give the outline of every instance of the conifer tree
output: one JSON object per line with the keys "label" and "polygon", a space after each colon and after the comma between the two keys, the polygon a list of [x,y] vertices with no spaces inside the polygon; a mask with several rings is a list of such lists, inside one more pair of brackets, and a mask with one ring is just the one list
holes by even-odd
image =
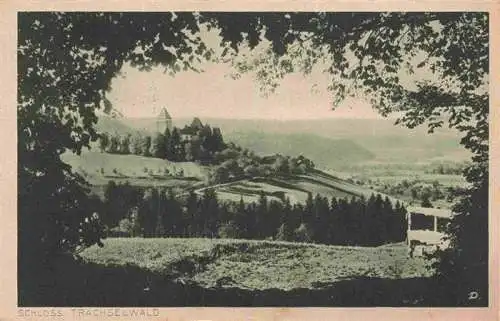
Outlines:
{"label": "conifer tree", "polygon": [[200,227],[201,225],[199,221],[200,219],[198,213],[199,207],[199,203],[197,194],[192,190],[191,190],[188,195],[185,203],[186,207],[186,220],[185,218],[186,223],[184,226],[185,231],[185,235],[190,236],[199,236]]}
{"label": "conifer tree", "polygon": [[314,217],[314,200],[312,195],[313,194],[309,192],[306,200],[304,208],[304,212],[301,218],[301,222],[306,224],[310,224],[313,221]]}
{"label": "conifer tree", "polygon": [[338,238],[337,231],[339,223],[338,208],[338,203],[336,198],[332,196],[331,202],[330,200],[329,215],[327,224],[328,230],[328,235],[327,244],[337,244],[338,242]]}
{"label": "conifer tree", "polygon": [[282,222],[283,211],[283,203],[280,201],[272,199],[269,203],[268,212],[266,216],[266,223],[264,226],[264,237],[274,237],[278,228],[279,228]]}
{"label": "conifer tree", "polygon": [[169,226],[167,230],[169,231],[170,235],[175,236],[180,236],[184,228],[182,220],[182,208],[180,203],[177,199],[173,189],[169,189],[167,193],[166,200],[167,207],[166,210],[166,215],[169,222]]}
{"label": "conifer tree", "polygon": [[143,138],[141,134],[137,133],[132,137],[131,138],[131,146],[130,150],[131,154],[138,155],[143,155]]}
{"label": "conifer tree", "polygon": [[266,195],[261,190],[260,194],[256,208],[255,219],[256,222],[255,233],[254,237],[260,239],[264,237],[264,231],[266,227],[268,215],[268,201]]}
{"label": "conifer tree", "polygon": [[167,149],[173,156],[171,160],[179,162],[180,161],[184,161],[185,159],[185,155],[184,144],[182,143],[180,133],[178,128],[174,127],[170,138],[169,145]]}
{"label": "conifer tree", "polygon": [[223,139],[222,133],[219,127],[214,127],[212,133],[212,152],[215,152],[224,150],[226,146]]}
{"label": "conifer tree", "polygon": [[158,158],[165,159],[166,154],[166,150],[165,137],[162,133],[157,133],[152,143],[152,155],[153,157]]}
{"label": "conifer tree", "polygon": [[327,241],[328,227],[329,207],[328,200],[317,193],[314,200],[314,220],[311,226],[314,241],[320,243],[324,243]]}
{"label": "conifer tree", "polygon": [[289,198],[287,197],[284,202],[283,207],[281,213],[279,226],[276,232],[276,239],[282,241],[294,241],[293,215],[293,209]]}
{"label": "conifer tree", "polygon": [[107,151],[110,141],[109,134],[105,132],[99,135],[99,148],[101,152],[102,153]]}
{"label": "conifer tree", "polygon": [[219,204],[215,190],[211,188],[208,188],[204,190],[203,196],[201,202],[201,211],[203,214],[203,235],[211,237],[217,235],[218,225],[218,220]]}
{"label": "conifer tree", "polygon": [[146,157],[150,157],[151,155],[151,150],[152,140],[151,136],[147,135],[145,135],[142,139],[142,155]]}
{"label": "conifer tree", "polygon": [[254,239],[258,233],[256,228],[257,224],[256,219],[256,212],[257,212],[256,208],[256,204],[254,202],[250,203],[246,206],[246,217],[247,235],[246,237],[250,239]]}
{"label": "conifer tree", "polygon": [[164,158],[168,160],[173,160],[175,153],[173,148],[172,150],[171,138],[172,134],[169,128],[168,127],[165,129],[164,136]]}
{"label": "conifer tree", "polygon": [[119,150],[120,148],[120,153],[126,155],[130,154],[131,136],[130,134],[125,134],[127,135],[123,135],[120,140],[120,145]]}
{"label": "conifer tree", "polygon": [[247,215],[245,204],[242,195],[238,204],[236,208],[236,211],[234,217],[236,227],[238,230],[239,236],[243,238],[248,237],[248,230],[246,214]]}
{"label": "conifer tree", "polygon": [[109,145],[108,152],[114,154],[119,153],[120,149],[120,136],[116,133],[112,135],[111,134]]}
{"label": "conifer tree", "polygon": [[352,239],[352,231],[351,224],[349,206],[349,201],[345,198],[341,198],[338,203],[337,210],[338,222],[336,231],[337,237],[339,244],[344,245],[352,245],[351,237]]}
{"label": "conifer tree", "polygon": [[157,220],[159,213],[159,194],[157,189],[150,189],[146,191],[141,204],[139,208],[138,217],[139,223],[143,231],[143,237],[150,237],[154,235],[154,232],[157,225]]}

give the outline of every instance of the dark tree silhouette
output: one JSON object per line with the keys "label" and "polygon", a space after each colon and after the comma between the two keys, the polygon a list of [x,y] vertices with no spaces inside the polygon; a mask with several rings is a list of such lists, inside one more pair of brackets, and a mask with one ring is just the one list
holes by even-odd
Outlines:
{"label": "dark tree silhouette", "polygon": [[130,134],[125,134],[127,135],[123,135],[120,140],[120,145],[119,149],[121,154],[125,154],[126,155],[130,154],[131,136]]}
{"label": "dark tree silhouette", "polygon": [[145,193],[142,201],[139,206],[138,217],[139,223],[142,229],[143,234],[142,236],[146,237],[150,237],[154,236],[155,230],[157,226],[157,222],[158,218],[161,218],[160,203],[160,197],[158,189],[149,188]]}
{"label": "dark tree silhouette", "polygon": [[[403,112],[398,122],[410,128],[427,123],[430,131],[444,123],[443,116],[448,116],[448,124],[463,133],[462,145],[474,154],[471,165],[464,172],[471,185],[453,208],[457,214],[448,231],[452,246],[443,253],[439,271],[457,288],[449,293],[457,304],[469,304],[467,289],[474,288],[482,295],[473,304],[486,304],[488,289],[488,176],[489,96],[487,90],[489,70],[489,45],[488,14],[483,12],[465,12],[323,13],[319,12],[301,13],[268,12],[260,13],[139,13],[25,12],[18,15],[18,146],[19,260],[39,257],[41,253],[57,252],[79,244],[77,221],[81,222],[92,217],[92,211],[78,211],[69,216],[70,208],[83,208],[73,202],[86,199],[85,181],[60,160],[60,155],[67,150],[78,153],[98,136],[94,127],[97,120],[95,112],[103,102],[108,112],[111,106],[105,103],[112,79],[126,62],[146,71],[159,64],[172,73],[185,69],[194,69],[191,63],[196,58],[209,59],[213,57],[211,50],[196,36],[201,21],[219,28],[225,50],[223,59],[236,57],[239,45],[245,41],[252,50],[262,39],[261,34],[271,42],[268,59],[257,59],[259,65],[238,64],[240,71],[267,71],[259,73],[263,90],[274,90],[285,74],[296,71],[309,73],[316,64],[328,64],[327,70],[334,78],[330,87],[335,104],[356,91],[367,95],[383,115],[396,111]],[[403,70],[411,72],[423,68],[432,71],[438,81],[416,83],[414,88],[407,88],[399,74]],[[67,232],[53,232],[61,229]]]}
{"label": "dark tree silhouette", "polygon": [[278,240],[285,241],[292,241],[294,237],[293,234],[294,227],[293,216],[293,210],[289,198],[286,198],[283,207],[281,218],[281,224],[278,230],[276,237]]}
{"label": "dark tree silhouette", "polygon": [[101,152],[105,152],[107,150],[109,143],[109,137],[108,133],[101,133],[99,136],[99,148]]}
{"label": "dark tree silhouette", "polygon": [[153,157],[160,158],[164,159],[166,155],[166,140],[164,134],[160,133],[157,133],[152,142],[152,153],[151,153]]}

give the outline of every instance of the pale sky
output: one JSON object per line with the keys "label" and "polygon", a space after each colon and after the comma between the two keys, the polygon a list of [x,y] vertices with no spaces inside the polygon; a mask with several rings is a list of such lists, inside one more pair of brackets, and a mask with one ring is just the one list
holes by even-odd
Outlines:
{"label": "pale sky", "polygon": [[376,118],[380,117],[369,104],[361,100],[353,99],[348,99],[334,111],[331,110],[331,96],[326,90],[328,79],[327,75],[317,74],[306,78],[300,74],[293,74],[286,76],[274,94],[266,98],[261,93],[256,82],[251,75],[243,75],[239,80],[234,80],[229,76],[230,66],[222,64],[203,65],[205,71],[201,73],[191,72],[181,72],[172,77],[168,74],[163,73],[163,69],[158,68],[148,72],[141,71],[129,66],[124,67],[122,71],[122,77],[115,78],[112,83],[112,90],[107,96],[115,108],[121,112],[127,117],[153,117],[157,115],[162,107],[166,107],[173,118],[198,117],[204,118],[285,119],[337,118]]}
{"label": "pale sky", "polygon": [[[240,79],[235,80],[229,76],[233,70],[230,64],[205,63],[200,66],[205,72],[180,72],[173,76],[163,72],[163,68],[159,67],[149,72],[142,72],[128,65],[121,70],[122,75],[112,80],[112,91],[106,95],[115,108],[127,117],[156,117],[164,106],[174,118],[190,118],[194,117],[207,118],[264,119],[306,119],[339,118],[382,118],[365,100],[348,98],[335,110],[331,109],[332,95],[327,90],[332,77],[321,72],[321,68],[317,68],[307,77],[299,73],[287,75],[281,82],[275,93],[266,98],[259,90],[259,85],[252,73],[243,74]],[[215,51],[215,55],[219,57],[223,50],[220,46],[221,39],[215,29],[209,31],[201,24],[199,34],[207,46]],[[417,70],[412,76],[400,70],[400,79],[410,89],[415,86],[415,80],[435,79],[431,72],[425,70]],[[270,44],[265,38],[252,52],[243,45],[240,49],[240,57],[255,57],[269,48]],[[416,63],[425,58],[417,56],[413,58]]]}
{"label": "pale sky", "polygon": [[[281,82],[275,93],[265,98],[259,90],[259,86],[251,73],[242,75],[241,79],[235,80],[229,76],[233,68],[228,64],[206,63],[199,66],[205,71],[202,73],[190,72],[179,72],[173,78],[160,67],[148,72],[142,72],[128,65],[122,69],[122,77],[115,78],[112,82],[112,90],[107,95],[113,106],[127,117],[154,117],[158,115],[161,108],[166,107],[173,118],[190,118],[194,117],[207,118],[265,119],[303,119],[326,118],[380,118],[379,114],[367,103],[360,100],[348,99],[333,112],[331,108],[332,97],[326,90],[331,80],[328,75],[317,72],[306,78],[301,74],[287,75]],[[221,40],[216,29],[209,31],[201,24],[200,35],[207,46],[215,51],[218,56],[223,50],[219,45]],[[251,57],[269,48],[269,42],[264,40],[252,51],[240,47],[240,53],[247,52]]]}

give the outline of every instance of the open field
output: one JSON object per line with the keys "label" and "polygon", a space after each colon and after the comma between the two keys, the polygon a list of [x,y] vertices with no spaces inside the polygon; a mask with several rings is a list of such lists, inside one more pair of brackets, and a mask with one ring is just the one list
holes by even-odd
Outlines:
{"label": "open field", "polygon": [[218,187],[215,189],[219,198],[220,199],[234,201],[239,201],[241,197],[246,203],[255,202],[259,199],[261,193],[267,196],[268,199],[282,200],[288,197],[291,203],[304,202],[307,198],[307,192],[291,184],[281,184],[280,180],[268,178],[257,178],[255,179],[246,179]]}
{"label": "open field", "polygon": [[61,156],[62,160],[73,167],[73,169],[83,175],[93,187],[97,194],[101,194],[101,189],[111,180],[120,183],[129,182],[132,186],[151,187],[167,187],[184,189],[193,186],[202,185],[206,180],[208,173],[208,168],[199,165],[193,162],[171,162],[163,159],[133,155],[122,155],[102,153],[95,151],[84,151],[80,156],[70,153],[66,153]]}
{"label": "open field", "polygon": [[[437,189],[446,194],[449,188],[461,188],[469,186],[463,175],[455,174],[447,174],[429,173],[430,163],[421,164],[423,163],[409,164],[398,163],[394,164],[358,164],[349,169],[337,170],[324,170],[328,173],[348,182],[352,182],[366,189],[380,191],[390,194],[391,188],[399,186],[400,191],[403,184],[407,184],[407,188],[401,190],[406,190],[404,194],[397,194],[391,195],[411,205],[417,205],[421,203],[421,200],[415,199],[411,196],[411,190],[415,188],[424,188]],[[434,207],[447,208],[452,208],[453,202],[444,197],[437,199],[432,199],[432,204]]]}
{"label": "open field", "polygon": [[116,169],[119,175],[126,177],[134,177],[138,178],[159,175],[164,175],[166,169],[171,176],[182,171],[181,177],[203,179],[206,177],[206,168],[195,163],[191,162],[172,162],[157,158],[132,155],[120,155],[116,154],[102,153],[95,151],[84,151],[80,156],[70,153],[66,153],[62,155],[62,160],[71,165],[78,170],[84,170],[89,174],[96,174],[102,170],[104,171],[104,175],[118,175],[113,171]]}
{"label": "open field", "polygon": [[352,169],[338,170],[325,170],[327,173],[345,180],[347,179],[366,181],[371,180],[386,184],[398,183],[404,180],[418,180],[429,183],[436,181],[444,185],[453,187],[458,186],[465,186],[467,183],[463,175],[453,174],[439,174],[427,173],[422,166],[412,166],[412,164],[395,164],[391,167],[390,163],[378,166],[370,165],[359,165]]}
{"label": "open field", "polygon": [[[328,198],[347,198],[364,196],[368,199],[374,191],[345,181],[329,174],[317,170],[307,175],[295,175],[287,177],[260,178],[247,179],[220,185],[215,188],[219,198],[224,200],[239,201],[241,197],[246,202],[257,201],[262,192],[270,199],[283,200],[288,197],[292,203],[305,203],[309,193],[313,195],[319,194]],[[201,194],[203,189],[196,191]]]}
{"label": "open field", "polygon": [[236,287],[261,290],[273,288],[287,290],[298,288],[320,288],[325,284],[362,277],[392,279],[400,279],[432,276],[423,258],[408,258],[405,244],[394,244],[373,248],[290,243],[285,242],[217,239],[155,239],[123,238],[123,239],[106,239],[104,248],[92,247],[81,253],[86,262],[114,266],[136,266],[142,269],[190,282],[194,282],[204,287]]}

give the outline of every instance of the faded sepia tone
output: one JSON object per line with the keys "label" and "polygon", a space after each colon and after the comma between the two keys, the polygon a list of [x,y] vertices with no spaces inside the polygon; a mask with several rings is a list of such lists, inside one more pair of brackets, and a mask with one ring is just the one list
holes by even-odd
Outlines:
{"label": "faded sepia tone", "polygon": [[[18,257],[13,275],[21,275],[7,301],[20,308],[6,308],[10,315],[24,320],[42,316],[35,307],[52,318],[132,318],[135,312],[152,319],[224,319],[235,315],[220,309],[198,313],[190,307],[285,307],[239,311],[258,318],[291,319],[326,318],[327,312],[356,316],[356,307],[373,307],[372,314],[387,315],[383,307],[450,307],[450,311],[436,310],[443,318],[455,307],[478,307],[467,312],[486,319],[494,309],[495,287],[482,287],[487,278],[463,279],[464,285],[442,283],[448,267],[444,264],[460,241],[446,239],[453,216],[468,209],[459,206],[455,190],[473,189],[479,178],[466,179],[462,172],[471,165],[490,166],[470,157],[480,153],[459,143],[467,129],[448,128],[446,116],[429,121],[444,120],[444,126],[428,133],[428,123],[412,128],[394,122],[405,115],[405,109],[379,110],[362,92],[334,103],[336,93],[328,88],[333,79],[321,71],[330,62],[317,63],[310,74],[288,69],[273,91],[273,77],[260,73],[272,57],[272,42],[261,41],[256,51],[245,47],[235,57],[224,57],[216,29],[201,31],[201,37],[217,57],[193,67],[203,72],[180,71],[173,75],[160,66],[141,71],[126,62],[118,69],[96,109],[95,139],[79,154],[66,150],[57,157],[89,185],[85,195],[64,186],[79,204],[67,211],[82,219],[75,224],[67,217],[56,254],[24,261]],[[417,81],[442,84],[425,69],[410,76],[398,73],[405,90],[418,91]],[[41,202],[11,194],[28,213],[44,207]],[[489,258],[479,267],[472,265],[480,273],[494,275],[491,268],[495,261],[489,246]],[[486,76],[473,95],[493,94]],[[18,12],[18,21],[36,21],[32,13]],[[73,309],[82,306],[100,308],[131,307],[115,313],[112,309]],[[18,113],[31,103],[18,96]],[[307,311],[291,307],[337,308]],[[17,128],[23,128],[22,117],[18,116]],[[496,232],[490,217],[489,233]],[[417,56],[411,62],[415,64],[426,56]],[[17,249],[21,257],[27,243]],[[13,238],[25,243],[21,233]],[[20,188],[26,185],[12,176]],[[44,231],[43,242],[52,237]],[[476,250],[488,253],[487,246]],[[488,208],[488,201],[478,207]],[[24,163],[21,155],[17,167]],[[302,64],[300,56],[294,63]]]}

